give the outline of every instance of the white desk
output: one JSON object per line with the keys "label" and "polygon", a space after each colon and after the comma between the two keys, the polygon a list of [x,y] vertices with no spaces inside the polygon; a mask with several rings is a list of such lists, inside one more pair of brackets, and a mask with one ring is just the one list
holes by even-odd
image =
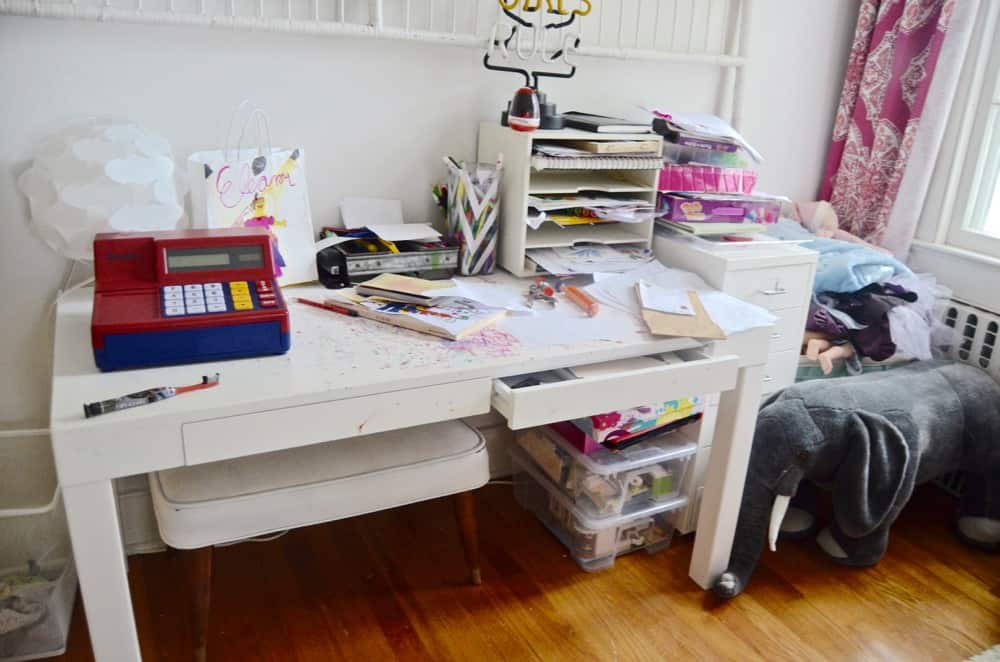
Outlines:
{"label": "white desk", "polygon": [[[628,316],[613,310],[601,310],[604,323],[619,315],[621,334],[602,340],[582,339],[554,347],[520,342],[500,325],[480,339],[452,343],[374,322],[292,304],[292,350],[285,356],[114,373],[98,373],[93,360],[89,332],[92,290],[80,290],[63,299],[57,313],[51,414],[52,440],[96,660],[118,662],[140,659],[112,485],[115,478],[486,413],[493,404],[517,428],[697,393],[722,391],[714,449],[704,493],[690,572],[693,579],[705,589],[727,564],[740,502],[771,327],[756,329],[715,345],[685,338],[654,338],[639,332]],[[687,363],[509,391],[497,378],[542,370],[683,350]],[[216,372],[222,373],[219,387],[127,411],[85,420],[82,404],[156,386],[185,384]],[[298,289],[290,294],[323,297],[321,288]],[[492,280],[511,281],[509,276],[497,275]]]}

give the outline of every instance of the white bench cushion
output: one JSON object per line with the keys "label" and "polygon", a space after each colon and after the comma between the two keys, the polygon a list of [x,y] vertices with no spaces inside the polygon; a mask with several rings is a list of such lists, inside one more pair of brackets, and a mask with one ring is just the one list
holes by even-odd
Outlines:
{"label": "white bench cushion", "polygon": [[489,480],[488,455],[480,432],[459,421],[450,421],[241,458],[167,470],[149,475],[155,513],[162,538],[172,547],[184,549],[196,548],[363,514],[482,487]]}

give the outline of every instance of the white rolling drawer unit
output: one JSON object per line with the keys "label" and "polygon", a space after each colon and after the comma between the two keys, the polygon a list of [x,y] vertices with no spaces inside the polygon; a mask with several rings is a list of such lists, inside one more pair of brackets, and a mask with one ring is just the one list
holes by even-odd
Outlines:
{"label": "white rolling drawer unit", "polygon": [[[815,273],[818,253],[795,244],[782,244],[761,247],[737,246],[718,248],[708,247],[658,228],[654,234],[653,249],[657,258],[666,266],[696,273],[710,285],[734,296],[768,309],[778,318],[771,335],[767,364],[763,379],[763,395],[767,395],[794,383]],[[699,440],[699,449],[692,466],[686,476],[684,494],[688,496],[690,505],[687,514],[679,519],[679,531],[688,532],[695,528],[698,507],[710,455],[712,434],[702,434]]]}

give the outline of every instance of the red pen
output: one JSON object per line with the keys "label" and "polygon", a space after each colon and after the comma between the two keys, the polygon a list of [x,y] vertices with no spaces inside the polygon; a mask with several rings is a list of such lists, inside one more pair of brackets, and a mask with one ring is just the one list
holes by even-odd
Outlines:
{"label": "red pen", "polygon": [[349,316],[355,317],[359,316],[358,312],[329,302],[324,302],[316,301],[300,297],[296,297],[296,301],[303,304]]}

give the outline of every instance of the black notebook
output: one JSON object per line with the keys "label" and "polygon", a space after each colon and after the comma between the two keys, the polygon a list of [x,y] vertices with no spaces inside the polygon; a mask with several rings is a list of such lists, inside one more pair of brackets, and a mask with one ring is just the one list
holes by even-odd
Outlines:
{"label": "black notebook", "polygon": [[565,113],[563,117],[566,125],[573,128],[600,133],[647,133],[651,131],[651,125],[618,118],[584,113],[574,111]]}

